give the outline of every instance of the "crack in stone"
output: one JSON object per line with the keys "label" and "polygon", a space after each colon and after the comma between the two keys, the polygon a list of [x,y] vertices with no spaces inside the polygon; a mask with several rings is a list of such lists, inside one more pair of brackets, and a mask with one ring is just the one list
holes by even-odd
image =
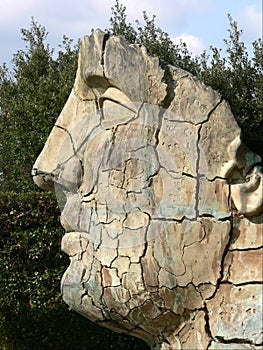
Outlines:
{"label": "crack in stone", "polygon": [[235,248],[231,249],[230,247],[229,252],[236,252],[234,251],[238,252],[241,251],[239,252],[254,251],[261,251],[263,247],[263,245],[261,246],[260,246],[249,248]]}
{"label": "crack in stone", "polygon": [[225,246],[224,251],[222,255],[221,262],[220,266],[219,277],[217,278],[216,287],[213,293],[210,297],[206,298],[206,300],[210,300],[214,298],[218,290],[224,281],[224,275],[225,259],[229,251],[229,247],[230,247],[232,241],[233,223],[233,215],[231,218],[231,226],[229,232],[229,237],[228,241]]}
{"label": "crack in stone", "polygon": [[221,336],[217,336],[215,337],[220,343],[227,344],[244,344],[256,346],[260,346],[263,345],[263,342],[258,344],[255,343],[245,338],[237,338],[225,339],[225,338]]}
{"label": "crack in stone", "polygon": [[210,324],[209,313],[207,305],[207,304],[204,300],[204,306],[203,310],[205,315],[205,330],[209,338],[209,342],[207,348],[208,350],[211,345],[213,340],[215,341],[214,337],[213,336],[210,328]]}
{"label": "crack in stone", "polygon": [[207,119],[201,122],[196,124],[197,125],[207,123],[210,119],[211,116],[222,103],[223,102],[223,98],[221,97],[219,102],[209,111],[207,115]]}
{"label": "crack in stone", "polygon": [[257,281],[250,281],[246,282],[234,283],[231,281],[226,280],[228,281],[223,281],[222,280],[221,285],[232,285],[236,287],[251,285],[263,285],[263,282]]}
{"label": "crack in stone", "polygon": [[201,125],[198,130],[198,137],[196,143],[197,154],[196,165],[196,182],[195,201],[195,207],[196,217],[192,220],[196,220],[200,215],[199,209],[200,195],[200,180],[205,177],[205,175],[200,173],[200,168],[201,152],[200,145],[201,133],[202,125]]}

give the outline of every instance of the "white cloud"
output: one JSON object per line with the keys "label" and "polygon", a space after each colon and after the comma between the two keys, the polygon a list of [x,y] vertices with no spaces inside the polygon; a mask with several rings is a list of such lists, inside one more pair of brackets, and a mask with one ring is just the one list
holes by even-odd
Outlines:
{"label": "white cloud", "polygon": [[[50,34],[55,33],[59,35],[65,34],[71,37],[77,38],[90,33],[91,28],[99,28],[103,29],[109,26],[109,19],[111,15],[111,7],[115,5],[115,0],[54,0],[12,0],[12,7],[9,0],[1,0],[0,23],[0,27],[4,28],[3,32],[9,28],[18,28],[18,37],[20,28],[29,27],[31,17],[33,16],[38,22],[46,27]],[[129,21],[133,22],[137,19],[142,20],[142,12],[146,11],[149,16],[156,15],[156,24],[169,33],[174,32],[180,32],[188,21],[189,22],[192,15],[201,11],[200,6],[200,0],[190,0],[186,1],[182,0],[119,0],[120,3],[127,7],[126,12]],[[215,0],[202,0],[206,12],[210,10]]]}
{"label": "white cloud", "polygon": [[[92,27],[104,29],[109,26],[109,19],[111,15],[111,8],[114,7],[115,0],[86,0],[84,5],[83,0],[75,0],[73,3],[72,0],[59,0],[52,2],[49,0],[36,0],[41,3],[42,11],[45,15],[44,21],[40,17],[39,22],[47,27],[50,33],[54,32],[68,35],[70,37],[78,37],[82,38],[84,34],[89,34]],[[161,27],[164,31],[171,33],[170,28],[172,27],[173,31],[180,32],[187,21],[189,21],[192,14],[201,11],[199,0],[190,0],[186,1],[178,0],[120,0],[118,1],[126,7],[126,13],[129,21],[133,23],[137,19],[142,20],[142,12],[145,10],[149,17],[156,14],[156,24]],[[211,10],[214,0],[202,0],[207,12]]]}
{"label": "white cloud", "polygon": [[[154,15],[156,15],[156,23],[162,23],[162,27],[164,27],[172,24],[175,30],[181,28],[187,22],[189,17],[194,13],[197,13],[203,11],[211,11],[214,7],[214,0],[202,0],[202,7],[200,7],[200,0],[154,0],[156,1],[148,0],[120,0],[120,3],[126,7],[126,13],[129,21],[133,22],[135,19],[141,20],[143,11],[145,11],[150,18]],[[109,18],[111,13],[111,7],[115,5],[115,0],[89,0],[91,5],[95,12],[100,14],[105,13],[107,18]]]}
{"label": "white cloud", "polygon": [[244,36],[249,40],[255,40],[261,37],[262,37],[262,15],[263,15],[258,6],[254,5],[249,5],[237,14],[237,20],[239,29],[243,29]]}
{"label": "white cloud", "polygon": [[173,42],[176,44],[180,44],[180,41],[186,43],[188,49],[194,56],[198,55],[204,51],[205,50],[205,46],[202,41],[202,39],[196,36],[184,33],[180,35],[173,39]]}
{"label": "white cloud", "polygon": [[21,18],[26,14],[31,11],[32,13],[35,8],[36,8],[37,2],[38,1],[31,0],[27,0],[23,1],[19,0],[12,0],[11,4],[9,0],[1,0],[1,4],[0,19],[1,26],[8,24],[12,24],[12,22],[17,20]]}
{"label": "white cloud", "polygon": [[[0,0],[1,4],[0,11],[0,38],[2,45],[1,56],[9,49],[10,55],[14,47],[21,48],[22,44],[20,38],[20,28],[29,28],[32,16],[40,24],[46,27],[49,33],[48,40],[51,45],[55,47],[61,40],[63,34],[74,39],[81,38],[86,34],[90,33],[91,28],[99,28],[104,29],[109,26],[109,19],[111,15],[111,7],[115,5],[115,0],[11,0]],[[129,21],[133,23],[135,19],[142,20],[142,12],[146,11],[150,18],[154,13],[156,16],[156,25],[159,26],[171,36],[174,37],[182,32],[190,32],[194,33],[193,24],[197,21],[199,17],[210,16],[214,13],[216,0],[202,0],[202,7],[199,0],[118,0],[127,8],[126,13]],[[195,54],[202,50],[204,46],[201,40],[196,37],[188,35],[184,40],[188,44],[191,51]],[[0,55],[0,65],[2,59]]]}

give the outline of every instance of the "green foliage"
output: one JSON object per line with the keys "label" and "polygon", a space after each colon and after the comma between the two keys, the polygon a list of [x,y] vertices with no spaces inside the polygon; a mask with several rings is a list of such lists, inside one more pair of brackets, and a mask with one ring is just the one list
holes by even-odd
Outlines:
{"label": "green foliage", "polygon": [[1,227],[0,250],[0,291],[1,295],[0,304],[0,348],[8,350],[20,350],[37,349],[41,350],[74,349],[78,350],[91,349],[127,349],[142,350],[148,348],[142,341],[126,336],[117,334],[96,325],[69,309],[61,299],[60,291],[60,279],[69,262],[67,256],[61,253],[60,248],[61,237],[64,233],[59,221],[59,211],[54,194],[49,193],[29,192],[27,193],[0,193],[0,215]]}
{"label": "green foliage", "polygon": [[135,43],[137,34],[135,30],[132,26],[131,24],[126,22],[127,17],[126,12],[126,7],[121,4],[120,4],[118,0],[116,0],[115,5],[112,9],[112,17],[110,17],[110,20],[111,26],[110,30],[107,30],[110,35],[120,36],[124,36],[128,42],[133,43]]}
{"label": "green foliage", "polygon": [[2,298],[6,305],[14,307],[16,311],[19,311],[21,306],[26,304],[36,308],[39,305],[44,305],[57,296],[59,292],[59,282],[62,270],[62,265],[67,263],[66,259],[60,252],[59,242],[63,232],[59,222],[59,211],[53,194],[37,192],[19,193],[12,193],[1,193],[0,206],[1,232],[0,242],[1,256],[1,266],[2,268],[0,272],[1,280],[0,290]]}
{"label": "green foliage", "polygon": [[53,56],[54,52],[45,42],[48,34],[44,28],[32,20],[30,30],[22,29],[22,38],[27,44],[25,50],[20,50],[13,56],[13,70],[11,74],[4,64],[0,69],[0,153],[0,169],[2,190],[10,191],[19,189],[21,191],[34,189],[31,175],[31,171],[34,161],[41,150],[51,129],[65,102],[72,87],[77,65],[77,47],[72,47],[72,41],[65,37],[55,60]]}

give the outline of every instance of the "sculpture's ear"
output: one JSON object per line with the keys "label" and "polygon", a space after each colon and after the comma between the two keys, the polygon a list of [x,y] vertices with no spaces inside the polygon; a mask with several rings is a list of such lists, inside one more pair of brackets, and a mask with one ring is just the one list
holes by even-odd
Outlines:
{"label": "sculpture's ear", "polygon": [[247,216],[253,216],[259,214],[263,210],[262,206],[263,202],[263,175],[256,166],[251,173],[245,178],[245,182],[239,184],[235,184],[231,185],[231,196],[236,208],[240,214]]}
{"label": "sculpture's ear", "polygon": [[221,170],[221,175],[227,179],[231,186],[231,198],[238,212],[246,216],[253,216],[258,214],[262,211],[263,195],[263,189],[262,185],[263,181],[263,175],[259,168],[256,165],[260,163],[261,160],[259,156],[250,151],[242,142],[240,136],[237,136],[228,147],[228,152],[230,160],[226,163],[224,165]]}

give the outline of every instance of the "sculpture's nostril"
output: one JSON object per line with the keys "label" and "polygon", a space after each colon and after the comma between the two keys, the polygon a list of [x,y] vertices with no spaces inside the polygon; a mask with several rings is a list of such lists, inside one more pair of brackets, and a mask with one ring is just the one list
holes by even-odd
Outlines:
{"label": "sculpture's nostril", "polygon": [[54,175],[51,173],[40,170],[36,168],[33,168],[31,172],[32,177],[33,175],[33,180],[35,184],[43,190],[54,191]]}

